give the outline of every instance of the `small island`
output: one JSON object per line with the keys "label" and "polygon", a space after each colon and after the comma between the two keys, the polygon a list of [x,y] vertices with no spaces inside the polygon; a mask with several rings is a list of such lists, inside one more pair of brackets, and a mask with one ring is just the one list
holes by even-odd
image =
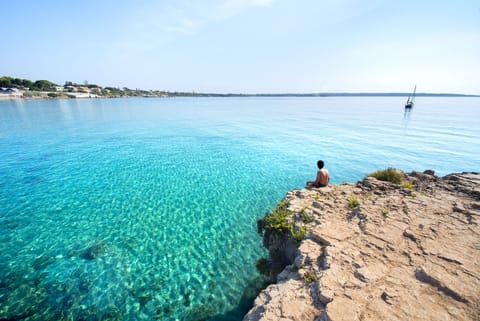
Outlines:
{"label": "small island", "polygon": [[269,252],[269,258],[259,260],[256,267],[267,275],[272,283],[258,295],[253,307],[243,321],[265,321],[284,320],[307,321],[398,320],[480,320],[480,225],[480,173],[460,173],[437,178],[431,170],[406,174],[396,169],[387,169],[372,174],[356,184],[346,183],[320,188],[311,188],[290,191],[278,205],[259,222],[259,231],[263,237],[263,243]]}

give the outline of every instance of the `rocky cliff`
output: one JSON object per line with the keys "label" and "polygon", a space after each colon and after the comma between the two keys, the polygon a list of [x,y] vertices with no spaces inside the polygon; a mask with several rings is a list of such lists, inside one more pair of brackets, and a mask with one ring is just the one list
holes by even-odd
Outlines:
{"label": "rocky cliff", "polygon": [[[327,321],[357,320],[480,320],[480,173],[451,174],[441,178],[435,176],[433,171],[403,173],[403,182],[397,184],[368,177],[356,184],[333,185],[326,187],[290,191],[283,200],[284,212],[279,208],[278,217],[268,216],[259,224],[270,256],[266,262],[267,271],[275,282],[261,292],[244,321],[263,320]],[[308,231],[303,241],[299,238],[303,231]]]}

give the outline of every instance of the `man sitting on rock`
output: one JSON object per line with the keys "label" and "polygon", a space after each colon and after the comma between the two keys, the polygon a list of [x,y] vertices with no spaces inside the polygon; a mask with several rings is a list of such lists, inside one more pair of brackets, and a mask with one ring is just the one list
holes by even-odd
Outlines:
{"label": "man sitting on rock", "polygon": [[325,187],[329,184],[330,176],[328,170],[323,168],[324,166],[324,161],[322,160],[317,160],[317,165],[319,169],[317,173],[317,176],[315,181],[308,181],[307,183],[307,187]]}

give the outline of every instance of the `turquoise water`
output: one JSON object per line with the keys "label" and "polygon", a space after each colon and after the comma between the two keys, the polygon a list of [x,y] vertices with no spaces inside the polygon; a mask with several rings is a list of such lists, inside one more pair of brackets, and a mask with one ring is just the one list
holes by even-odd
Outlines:
{"label": "turquoise water", "polygon": [[364,175],[380,168],[398,167],[407,171],[433,169],[439,174],[480,170],[480,98],[418,98],[414,110],[404,114],[403,98],[382,97],[336,98],[205,98],[5,101],[0,103],[0,319],[21,318],[28,320],[62,319],[69,320],[241,320],[262,281],[255,269],[255,261],[264,254],[255,222],[291,189],[303,187],[306,180],[314,179],[317,159],[324,159],[335,183],[361,180]]}

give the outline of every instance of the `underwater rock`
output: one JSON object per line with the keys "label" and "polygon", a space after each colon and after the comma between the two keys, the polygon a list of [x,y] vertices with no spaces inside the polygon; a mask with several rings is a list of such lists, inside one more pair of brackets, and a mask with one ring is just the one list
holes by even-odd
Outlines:
{"label": "underwater rock", "polygon": [[48,265],[52,264],[55,260],[56,259],[52,256],[48,255],[43,255],[39,257],[38,257],[33,261],[32,266],[36,271],[45,269]]}
{"label": "underwater rock", "polygon": [[84,245],[78,246],[78,245],[73,247],[75,248],[69,250],[66,255],[67,258],[70,258],[76,256],[86,260],[94,260],[101,256],[105,254],[107,249],[107,245],[105,242],[101,241],[95,241],[95,242],[87,247],[84,247]]}
{"label": "underwater rock", "polygon": [[79,283],[78,286],[79,291],[82,293],[87,293],[92,289],[93,285],[93,281],[87,278],[82,278]]}
{"label": "underwater rock", "polygon": [[11,230],[15,230],[19,228],[24,227],[24,225],[21,219],[13,218],[9,218],[11,219],[7,219],[3,220],[2,225],[7,229]]}
{"label": "underwater rock", "polygon": [[117,307],[113,306],[109,306],[106,310],[101,319],[103,321],[119,321],[123,320],[124,316],[122,312]]}
{"label": "underwater rock", "polygon": [[182,319],[182,321],[203,321],[208,319],[216,314],[216,310],[213,306],[209,305],[197,305],[186,311]]}
{"label": "underwater rock", "polygon": [[91,259],[104,252],[104,243],[97,242],[87,249],[77,252],[75,256],[61,258],[46,267],[42,273],[43,277],[42,284],[46,291],[48,298],[48,305],[52,315],[63,315],[70,320],[123,320],[126,314],[127,302],[131,292],[129,274],[126,267],[120,257],[114,256],[116,252],[114,248],[101,260]]}
{"label": "underwater rock", "polygon": [[9,289],[13,289],[24,283],[25,279],[24,276],[26,275],[22,272],[18,271],[11,271],[6,273],[6,275],[1,278],[0,279],[0,289],[4,289],[8,290]]}
{"label": "underwater rock", "polygon": [[155,298],[153,294],[145,294],[139,297],[139,302],[141,307],[145,306],[147,303]]}
{"label": "underwater rock", "polygon": [[7,277],[9,278],[6,282],[2,282],[2,287],[0,287],[0,320],[23,320],[31,316],[42,313],[48,309],[47,298],[47,294],[44,288],[38,286],[36,280],[31,280],[23,278],[23,274],[21,278],[19,278],[17,273],[12,273]]}
{"label": "underwater rock", "polygon": [[106,250],[106,244],[102,242],[95,242],[95,243],[83,251],[84,252],[80,254],[80,258],[81,257],[88,260],[93,260],[104,254]]}
{"label": "underwater rock", "polygon": [[161,307],[157,308],[154,317],[154,319],[158,320],[162,320],[174,312],[175,308],[173,305],[167,304],[163,304]]}

